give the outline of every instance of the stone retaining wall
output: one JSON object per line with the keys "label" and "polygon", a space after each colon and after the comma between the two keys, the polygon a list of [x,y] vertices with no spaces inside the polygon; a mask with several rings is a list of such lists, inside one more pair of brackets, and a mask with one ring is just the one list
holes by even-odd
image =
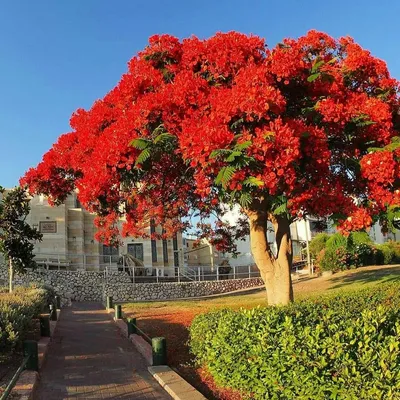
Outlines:
{"label": "stone retaining wall", "polygon": [[[189,282],[176,283],[172,282],[164,283],[132,283],[130,278],[126,273],[116,272],[109,274],[106,282],[102,272],[80,271],[37,270],[28,272],[24,275],[16,276],[14,285],[26,285],[32,283],[37,283],[52,286],[61,298],[63,306],[73,301],[103,301],[107,295],[112,295],[115,301],[134,301],[161,300],[197,297],[229,292],[241,289],[255,287],[263,284],[261,278],[233,279],[217,281]],[[0,286],[8,284],[8,270],[0,265]]]}
{"label": "stone retaining wall", "polygon": [[115,301],[136,301],[159,300],[199,297],[230,292],[237,290],[260,286],[264,284],[261,278],[247,278],[245,279],[235,279],[216,281],[187,282],[173,283],[132,284],[119,284],[121,283],[112,284],[108,283],[104,285],[104,296],[112,295]]}

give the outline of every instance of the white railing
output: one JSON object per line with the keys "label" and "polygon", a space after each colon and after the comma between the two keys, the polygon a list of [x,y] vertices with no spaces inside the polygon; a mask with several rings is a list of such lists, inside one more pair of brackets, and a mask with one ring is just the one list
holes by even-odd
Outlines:
{"label": "white railing", "polygon": [[145,266],[143,267],[121,266],[116,269],[106,267],[104,271],[104,277],[106,281],[117,271],[126,273],[129,280],[133,283],[150,283],[173,282],[206,281],[216,281],[228,279],[239,279],[260,277],[260,273],[258,269],[255,265],[239,266],[232,266],[230,269],[225,266],[205,266],[175,267],[151,267]]}
{"label": "white railing", "polygon": [[118,268],[118,262],[121,257],[113,255],[83,254],[63,253],[64,254],[50,253],[37,253],[34,258],[39,268],[43,268],[49,270],[69,270],[104,271],[106,267],[111,267]]}
{"label": "white railing", "polygon": [[[221,266],[191,265],[182,267],[164,266],[128,266],[129,260],[123,256],[83,254],[71,254],[39,253],[35,255],[35,260],[38,265],[39,269],[56,270],[93,271],[103,272],[105,281],[112,275],[116,273],[122,274],[128,282],[139,283],[177,282],[200,281],[215,281],[227,279],[239,279],[260,277],[260,273],[258,269],[255,265],[228,266]],[[305,261],[294,263],[292,270],[293,273],[300,274],[308,273],[309,269]]]}

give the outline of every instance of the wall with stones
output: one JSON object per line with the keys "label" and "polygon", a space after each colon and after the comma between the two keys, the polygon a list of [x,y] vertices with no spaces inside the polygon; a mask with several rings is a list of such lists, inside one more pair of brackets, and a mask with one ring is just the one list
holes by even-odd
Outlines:
{"label": "wall with stones", "polygon": [[243,279],[214,281],[188,282],[175,283],[167,282],[169,283],[134,284],[108,283],[104,285],[104,296],[112,295],[115,301],[136,301],[159,300],[190,298],[230,292],[237,290],[255,287],[263,285],[262,278],[247,278]]}
{"label": "wall with stones", "polygon": [[[122,272],[114,272],[108,275],[107,280],[104,279],[104,274],[100,272],[88,271],[79,271],[37,270],[28,272],[15,278],[15,286],[36,283],[52,286],[61,298],[64,305],[74,301],[103,301],[107,295],[112,295],[115,301],[138,301],[188,298],[229,292],[237,290],[259,286],[263,284],[261,278],[254,278],[230,280],[194,282],[142,283],[132,283],[130,276]],[[0,266],[0,286],[6,286],[8,282],[8,272],[5,266]]]}

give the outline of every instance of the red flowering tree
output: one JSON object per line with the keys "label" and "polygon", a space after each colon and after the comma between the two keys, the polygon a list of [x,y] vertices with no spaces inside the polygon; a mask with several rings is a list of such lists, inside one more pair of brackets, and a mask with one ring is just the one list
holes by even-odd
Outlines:
{"label": "red flowering tree", "polygon": [[[117,234],[114,221],[122,215],[127,216],[123,234],[136,236],[143,235],[150,220],[163,225],[166,236],[188,227],[187,217],[196,209],[202,218],[212,214],[221,215],[224,204],[239,204],[249,221],[252,253],[264,279],[270,304],[286,304],[292,299],[290,272],[292,253],[289,224],[295,219],[310,215],[333,218],[345,232],[367,228],[378,218],[387,227],[399,211],[399,82],[391,78],[384,62],[372,56],[348,37],[336,40],[321,32],[312,31],[297,40],[287,39],[269,51],[262,38],[231,32],[203,40],[193,37],[182,41],[167,35],[150,37],[149,45],[129,62],[127,71],[116,86],[102,99],[95,102],[90,110],[78,109],[71,117],[71,132],[61,136],[36,168],[29,170],[20,182],[29,186],[31,192],[48,194],[55,202],[62,201],[71,190],[78,189],[80,202],[89,210],[98,214],[99,239],[112,243]],[[218,221],[215,228],[203,223],[199,227],[222,249],[232,246],[232,233],[236,238],[245,233],[245,229],[231,229]],[[266,239],[267,221],[271,221],[276,233],[277,254],[273,254]]]}

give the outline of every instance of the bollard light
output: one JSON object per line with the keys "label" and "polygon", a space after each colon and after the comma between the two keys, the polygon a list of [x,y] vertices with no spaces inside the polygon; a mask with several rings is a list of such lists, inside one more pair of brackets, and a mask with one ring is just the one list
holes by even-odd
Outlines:
{"label": "bollard light", "polygon": [[51,336],[50,325],[50,316],[48,315],[42,315],[39,317],[40,323],[40,332],[42,337],[49,337]]}
{"label": "bollard light", "polygon": [[167,358],[166,339],[163,337],[156,337],[152,339],[152,350],[153,366],[166,365],[167,365]]}

